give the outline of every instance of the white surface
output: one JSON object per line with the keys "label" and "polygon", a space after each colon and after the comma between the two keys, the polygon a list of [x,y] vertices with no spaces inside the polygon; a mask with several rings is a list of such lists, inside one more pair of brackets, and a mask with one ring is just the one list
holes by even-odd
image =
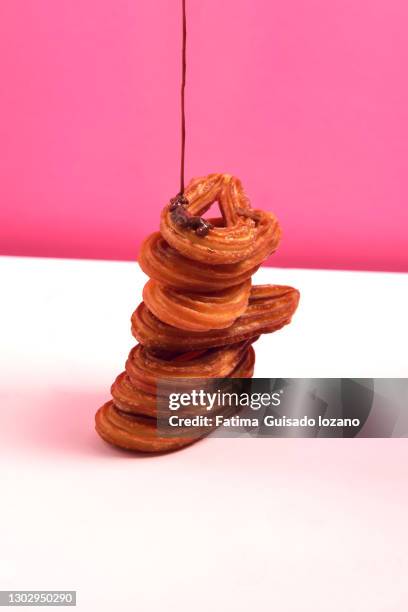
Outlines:
{"label": "white surface", "polygon": [[[109,388],[133,343],[129,328],[129,316],[139,301],[144,277],[135,264],[128,263],[4,258],[0,260],[2,295],[0,306],[0,468],[1,490],[0,521],[0,589],[78,589],[78,610],[165,611],[250,610],[371,612],[408,610],[408,539],[406,527],[408,446],[406,440],[207,440],[178,453],[154,458],[135,457],[105,445],[93,432],[93,413],[109,396]],[[301,290],[301,303],[291,326],[258,342],[256,376],[319,377],[406,377],[408,275],[264,269],[257,274],[256,281],[292,284]]]}

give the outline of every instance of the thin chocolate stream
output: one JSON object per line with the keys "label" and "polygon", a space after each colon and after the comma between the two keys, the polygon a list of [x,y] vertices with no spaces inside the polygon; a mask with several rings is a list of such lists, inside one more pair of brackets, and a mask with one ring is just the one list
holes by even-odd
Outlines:
{"label": "thin chocolate stream", "polygon": [[186,45],[187,35],[186,12],[186,0],[182,0],[182,71],[181,94],[181,147],[180,170],[180,191],[175,197],[170,200],[170,209],[174,222],[181,227],[194,229],[197,235],[202,237],[207,235],[209,231],[213,227],[211,223],[201,217],[191,215],[186,209],[188,205],[188,201],[184,194],[185,184],[184,173],[185,175],[185,143],[186,137],[185,114],[185,97],[186,75]]}
{"label": "thin chocolate stream", "polygon": [[180,194],[184,194],[185,183],[184,178],[185,154],[185,139],[186,135],[185,120],[185,96],[186,74],[186,41],[187,37],[186,14],[186,0],[182,0],[182,72],[181,95],[181,150],[180,173]]}

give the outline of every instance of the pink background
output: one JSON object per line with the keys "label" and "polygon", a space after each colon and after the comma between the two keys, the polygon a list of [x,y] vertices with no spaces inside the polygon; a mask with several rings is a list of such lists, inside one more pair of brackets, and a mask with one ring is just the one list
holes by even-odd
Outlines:
{"label": "pink background", "polygon": [[[255,206],[276,211],[286,232],[279,252],[273,259],[274,265],[392,270],[408,270],[407,230],[408,88],[406,74],[408,47],[406,29],[408,6],[404,0],[290,0],[275,3],[268,0],[189,0],[189,42],[187,177],[223,170],[240,176]],[[0,5],[0,199],[1,254],[134,259],[142,236],[157,228],[160,208],[178,189],[179,127],[179,2],[175,0],[3,0]]]}

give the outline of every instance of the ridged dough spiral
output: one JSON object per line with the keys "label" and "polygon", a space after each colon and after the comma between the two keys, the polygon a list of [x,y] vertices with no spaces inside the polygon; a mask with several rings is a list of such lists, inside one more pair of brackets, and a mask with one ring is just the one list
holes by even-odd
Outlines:
{"label": "ridged dough spiral", "polygon": [[[252,208],[239,180],[228,174],[212,174],[191,181],[183,194],[179,194],[166,205],[161,214],[160,231],[152,234],[143,242],[139,256],[140,266],[150,278],[143,289],[143,301],[132,315],[132,332],[139,344],[131,350],[124,370],[116,379],[111,388],[112,399],[100,408],[95,417],[96,430],[105,441],[128,450],[144,452],[167,452],[184,447],[210,433],[211,427],[198,427],[169,437],[158,431],[157,419],[168,411],[167,384],[178,390],[189,390],[194,379],[206,380],[210,386],[213,378],[228,386],[236,379],[252,377],[256,358],[252,344],[261,334],[274,332],[289,323],[299,303],[299,292],[291,287],[279,285],[251,285],[251,278],[263,261],[277,249],[281,236],[280,226],[274,214]],[[208,219],[202,218],[214,203],[218,203],[221,217]],[[218,406],[218,410],[229,414],[226,408]]]}

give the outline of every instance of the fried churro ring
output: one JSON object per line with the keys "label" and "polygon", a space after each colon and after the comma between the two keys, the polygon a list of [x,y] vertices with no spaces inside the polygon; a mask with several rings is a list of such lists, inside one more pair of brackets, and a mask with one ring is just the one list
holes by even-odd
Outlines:
{"label": "fried churro ring", "polygon": [[176,326],[180,329],[194,331],[203,331],[228,327],[244,312],[247,306],[251,288],[251,279],[243,283],[218,292],[202,294],[196,293],[191,294],[161,284],[153,280],[149,280],[146,284],[143,291],[143,299],[150,311],[162,321],[170,325]]}
{"label": "fried churro ring", "polygon": [[239,284],[251,278],[258,268],[260,264],[276,250],[279,244],[281,232],[277,219],[271,213],[263,213],[257,222],[258,231],[256,247],[251,255],[236,263],[215,265],[192,260],[180,254],[165,241],[159,232],[152,233],[144,242],[141,247],[138,260],[140,267],[150,277],[165,285],[193,292],[204,291],[208,292],[220,290]]}
{"label": "fried churro ring", "polygon": [[[228,174],[216,174],[191,181],[185,192],[188,202],[185,210],[191,215],[203,215],[217,200],[222,214],[222,226],[218,222],[207,235],[199,235],[190,227],[181,227],[177,220],[177,215],[170,204],[163,209],[160,228],[164,240],[180,254],[188,259],[211,264],[231,264],[240,262],[255,255],[250,267],[258,265],[267,255],[259,259],[259,253],[263,253],[273,246],[279,239],[279,231],[276,218],[268,213],[252,210],[248,199],[244,192],[240,181]],[[278,232],[273,241],[271,235]]]}
{"label": "fried churro ring", "polygon": [[271,333],[280,329],[289,323],[298,305],[300,293],[292,287],[275,285],[252,286],[248,306],[245,312],[228,328],[203,332],[184,332],[159,320],[142,302],[133,314],[131,319],[133,336],[143,345],[154,351],[172,352],[176,353],[186,351],[199,350],[232,344],[256,337],[264,333]]}
{"label": "fried churro ring", "polygon": [[165,381],[172,381],[177,384],[177,391],[190,390],[191,386],[188,379],[219,378],[247,378],[252,376],[255,359],[254,351],[247,341],[234,346],[206,351],[184,356],[182,360],[173,358],[167,359],[159,358],[151,354],[139,345],[131,350],[126,366],[126,370],[117,377],[111,388],[111,392],[115,406],[122,411],[137,415],[155,417],[159,408],[157,395],[161,393],[161,389],[158,383],[162,383],[163,394],[166,394]]}
{"label": "fried churro ring", "polygon": [[[124,392],[119,385],[123,385],[124,373],[117,386],[117,395],[125,395],[119,401],[119,407],[116,397],[102,406],[95,415],[95,427],[97,432],[106,442],[125,449],[149,453],[173,451],[191,444],[209,433],[213,428],[197,429],[194,436],[166,437],[158,435],[155,407],[147,416],[143,416],[146,403],[139,404],[135,399],[139,393],[137,389],[134,396],[134,387],[129,387]],[[241,360],[233,372],[235,378],[250,378],[253,374],[255,356],[252,346],[241,347]],[[152,405],[156,405],[156,398],[153,394],[150,399]]]}
{"label": "fried churro ring", "polygon": [[239,365],[248,346],[246,342],[225,347],[187,354],[182,358],[163,359],[150,353],[145,347],[138,345],[131,350],[125,368],[130,381],[139,389],[151,393],[156,393],[156,384],[158,379],[212,378],[220,378],[229,377]]}
{"label": "fried churro ring", "polygon": [[180,437],[160,437],[157,433],[156,421],[153,419],[145,418],[121,412],[115,407],[113,402],[109,401],[100,408],[96,414],[95,419],[95,428],[100,437],[109,443],[123,449],[148,453],[162,453],[176,450],[186,446],[198,440],[200,436],[194,438]]}

